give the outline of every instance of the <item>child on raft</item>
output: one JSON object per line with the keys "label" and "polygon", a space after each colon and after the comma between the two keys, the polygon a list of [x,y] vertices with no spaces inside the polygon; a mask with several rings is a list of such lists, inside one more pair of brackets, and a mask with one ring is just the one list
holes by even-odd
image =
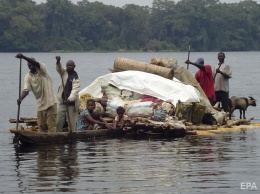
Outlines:
{"label": "child on raft", "polygon": [[128,117],[125,113],[125,109],[122,107],[120,106],[116,109],[117,115],[114,119],[113,124],[113,128],[121,128],[125,127],[125,121]]}
{"label": "child on raft", "polygon": [[95,101],[92,99],[88,99],[86,103],[86,109],[82,111],[82,112],[79,116],[78,120],[77,121],[77,130],[96,130],[100,129],[105,128],[109,130],[112,130],[112,126],[107,123],[102,117],[99,112],[95,110],[96,106]]}

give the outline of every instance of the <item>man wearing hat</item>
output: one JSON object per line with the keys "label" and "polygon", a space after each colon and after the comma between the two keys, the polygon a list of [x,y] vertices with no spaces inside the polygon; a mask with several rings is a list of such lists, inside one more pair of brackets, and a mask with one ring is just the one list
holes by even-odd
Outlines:
{"label": "man wearing hat", "polygon": [[212,73],[212,69],[210,65],[206,64],[205,66],[204,63],[204,59],[202,58],[198,58],[195,63],[188,60],[184,63],[189,64],[191,64],[199,68],[200,69],[196,72],[195,77],[198,82],[208,98],[212,106],[214,104],[215,98],[214,82]]}

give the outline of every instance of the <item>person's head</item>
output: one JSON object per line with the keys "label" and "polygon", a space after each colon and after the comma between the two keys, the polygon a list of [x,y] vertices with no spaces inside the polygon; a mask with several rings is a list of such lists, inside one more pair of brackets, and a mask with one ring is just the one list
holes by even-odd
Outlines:
{"label": "person's head", "polygon": [[67,61],[66,65],[66,69],[68,73],[74,72],[74,69],[76,66],[73,60],[68,60],[70,61]]}
{"label": "person's head", "polygon": [[125,109],[121,106],[119,106],[116,110],[117,114],[122,117],[124,115],[125,111]]}
{"label": "person's head", "polygon": [[99,120],[101,115],[99,111],[95,111],[92,115],[92,118],[96,120]]}
{"label": "person's head", "polygon": [[198,58],[195,63],[196,64],[200,65],[204,65],[204,59],[202,58]]}
{"label": "person's head", "polygon": [[86,105],[87,109],[91,111],[95,109],[96,105],[94,100],[92,99],[88,99],[86,103]]}
{"label": "person's head", "polygon": [[[28,68],[29,68],[31,73],[35,73],[36,72],[36,68],[33,64],[28,61],[27,65],[28,63]],[[30,58],[31,60],[36,61],[35,58]]]}
{"label": "person's head", "polygon": [[223,52],[219,52],[218,54],[218,58],[219,62],[223,63],[225,58],[225,54]]}

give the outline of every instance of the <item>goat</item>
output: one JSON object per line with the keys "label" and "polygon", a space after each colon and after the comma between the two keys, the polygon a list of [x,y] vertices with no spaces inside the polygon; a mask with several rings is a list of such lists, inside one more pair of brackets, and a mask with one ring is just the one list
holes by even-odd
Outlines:
{"label": "goat", "polygon": [[249,96],[249,98],[242,97],[238,97],[234,96],[230,99],[229,100],[229,117],[231,120],[231,116],[234,111],[234,110],[239,109],[240,111],[240,119],[242,119],[242,110],[243,112],[243,118],[246,119],[245,115],[245,111],[246,111],[248,106],[254,106],[255,108],[256,104],[256,100],[252,97]]}

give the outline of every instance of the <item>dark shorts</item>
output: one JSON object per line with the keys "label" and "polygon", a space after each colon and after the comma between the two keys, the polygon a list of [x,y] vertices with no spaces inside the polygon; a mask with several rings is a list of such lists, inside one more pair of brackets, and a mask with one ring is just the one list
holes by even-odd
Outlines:
{"label": "dark shorts", "polygon": [[216,102],[221,102],[222,107],[225,112],[228,112],[229,110],[229,92],[221,91],[217,91],[215,92],[216,96]]}

